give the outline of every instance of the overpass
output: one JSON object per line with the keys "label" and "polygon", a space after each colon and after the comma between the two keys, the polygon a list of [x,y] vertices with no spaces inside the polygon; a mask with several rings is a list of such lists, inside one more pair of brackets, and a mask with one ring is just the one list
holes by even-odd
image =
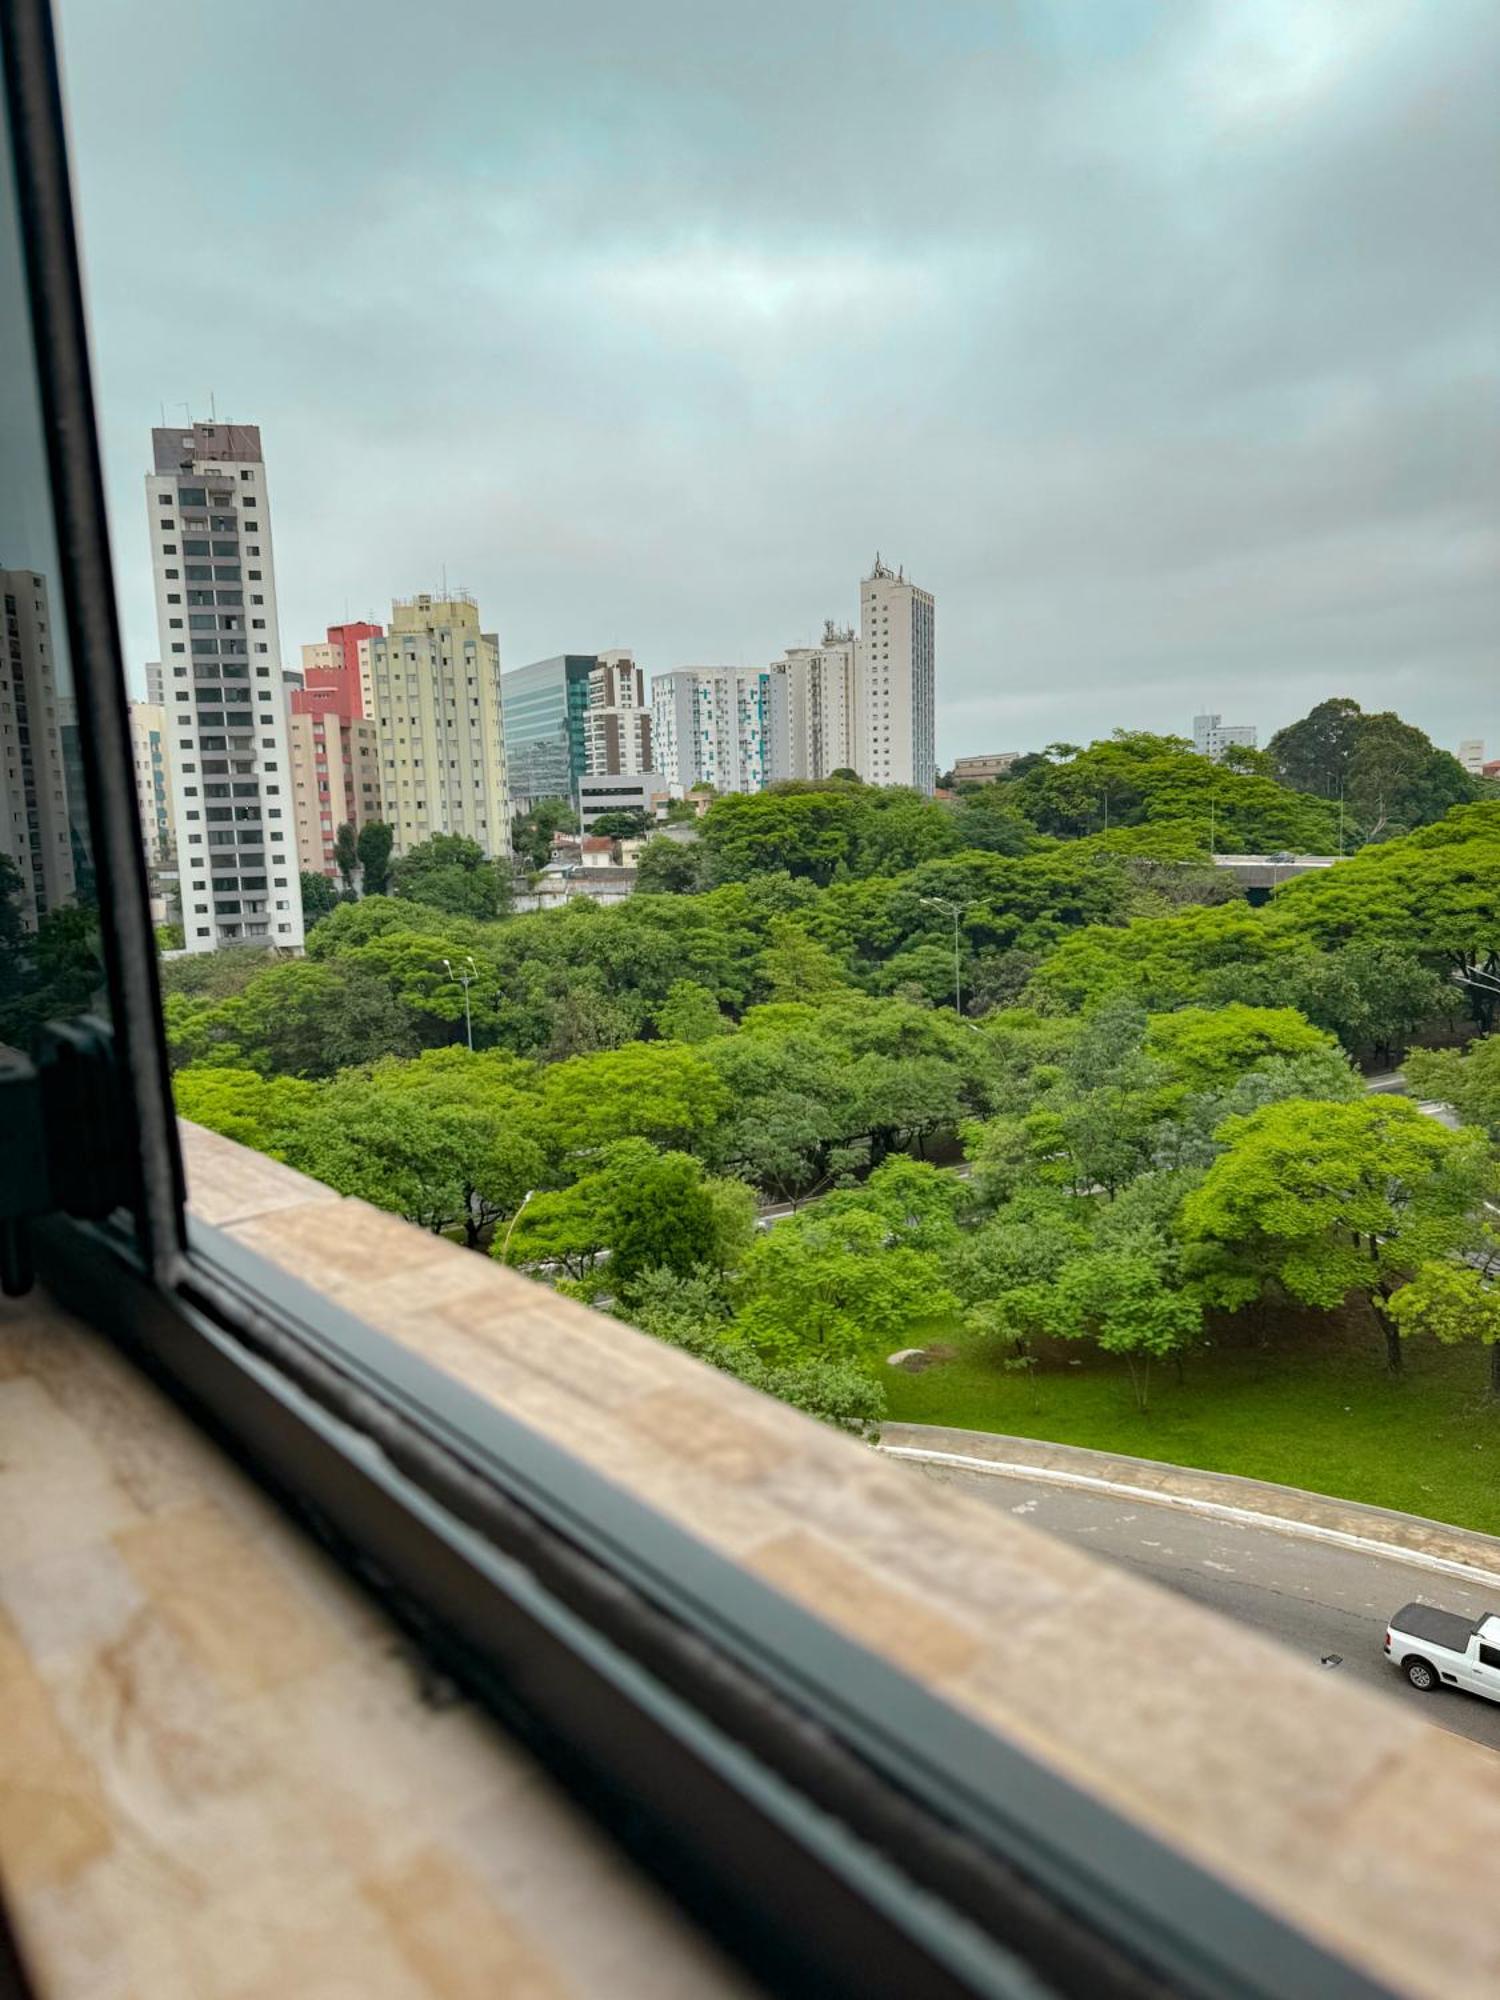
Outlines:
{"label": "overpass", "polygon": [[1245,889],[1248,900],[1253,904],[1265,903],[1274,889],[1284,882],[1304,874],[1334,867],[1343,856],[1296,855],[1283,852],[1269,855],[1217,854],[1212,857],[1213,866],[1230,872]]}

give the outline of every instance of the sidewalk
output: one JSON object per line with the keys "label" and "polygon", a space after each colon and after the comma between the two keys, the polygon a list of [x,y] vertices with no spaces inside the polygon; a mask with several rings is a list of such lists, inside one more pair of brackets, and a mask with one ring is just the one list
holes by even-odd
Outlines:
{"label": "sidewalk", "polygon": [[1141,1499],[1208,1511],[1228,1510],[1286,1522],[1291,1529],[1405,1552],[1480,1573],[1500,1587],[1500,1538],[1412,1515],[1252,1479],[1033,1439],[940,1426],[893,1423],[882,1426],[881,1448],[984,1461],[1024,1476],[1029,1471],[1060,1483],[1122,1487]]}

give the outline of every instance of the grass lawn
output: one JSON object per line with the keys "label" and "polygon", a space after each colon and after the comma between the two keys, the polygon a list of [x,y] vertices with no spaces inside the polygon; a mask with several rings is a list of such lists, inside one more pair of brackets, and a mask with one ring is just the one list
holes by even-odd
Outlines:
{"label": "grass lawn", "polygon": [[891,1421],[948,1425],[1063,1442],[1259,1478],[1500,1534],[1500,1401],[1487,1394],[1487,1351],[1409,1342],[1404,1377],[1389,1378],[1371,1337],[1328,1337],[1326,1321],[1322,1338],[1302,1337],[1271,1350],[1219,1345],[1189,1355],[1180,1385],[1171,1364],[1153,1367],[1149,1411],[1137,1412],[1125,1363],[1086,1349],[1058,1355],[1037,1370],[1035,1404],[1025,1377],[1003,1371],[1001,1350],[934,1326],[924,1338],[954,1342],[959,1352],[917,1375],[882,1369]]}

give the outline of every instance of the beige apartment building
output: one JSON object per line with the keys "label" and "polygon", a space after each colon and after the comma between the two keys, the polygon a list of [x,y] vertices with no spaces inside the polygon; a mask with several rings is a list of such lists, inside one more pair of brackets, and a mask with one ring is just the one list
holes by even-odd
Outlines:
{"label": "beige apartment building", "polygon": [[153,701],[130,701],[129,720],[136,794],[144,848],[148,862],[155,868],[175,858],[175,842],[172,821],[172,782],[169,739],[164,704]]}
{"label": "beige apartment building", "polygon": [[440,598],[425,594],[394,601],[388,633],[367,640],[371,718],[374,722],[382,817],[392,828],[397,856],[436,834],[451,833],[474,839],[491,858],[509,856],[509,807],[500,684],[500,655],[497,635],[481,632],[476,601],[465,591]]}
{"label": "beige apartment building", "polygon": [[293,694],[290,730],[294,820],[300,869],[336,879],[335,839],[340,825],[347,823],[357,828],[381,815],[376,728],[367,718],[345,716],[330,708],[308,711],[301,696]]}
{"label": "beige apartment building", "polygon": [[856,694],[859,674],[859,643],[853,631],[828,620],[821,645],[788,648],[783,658],[771,664],[768,695],[767,774],[769,781],[800,778],[823,780],[839,769],[854,767],[857,754],[855,731]]}
{"label": "beige apartment building", "polygon": [[893,571],[877,556],[872,571],[861,583],[860,673],[856,683],[855,723],[856,769],[868,784],[911,786],[930,795],[935,782],[935,602],[932,594],[915,586],[901,570]]}

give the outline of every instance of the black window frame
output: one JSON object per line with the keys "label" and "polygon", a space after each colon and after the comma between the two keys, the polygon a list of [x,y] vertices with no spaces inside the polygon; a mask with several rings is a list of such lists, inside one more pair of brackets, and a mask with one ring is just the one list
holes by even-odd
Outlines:
{"label": "black window frame", "polygon": [[47,0],[0,0],[0,37],[53,491],[63,599],[72,643],[113,1019],[118,1130],[137,1164],[128,1198],[134,1225],[52,1216],[35,1227],[39,1266],[54,1296],[114,1338],[514,1730],[690,1912],[776,1992],[1033,2000],[1045,1993],[1157,2000],[1166,1993],[1232,2000],[1377,2000],[1380,1984],[693,1537],[513,1417],[186,1212],[141,844],[51,14]]}

